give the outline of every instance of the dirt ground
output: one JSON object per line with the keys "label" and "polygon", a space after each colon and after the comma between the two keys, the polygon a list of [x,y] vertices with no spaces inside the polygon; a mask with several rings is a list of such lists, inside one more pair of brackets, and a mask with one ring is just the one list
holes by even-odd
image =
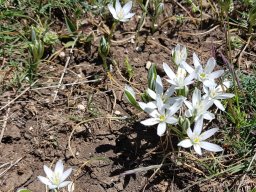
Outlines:
{"label": "dirt ground", "polygon": [[[138,122],[147,116],[129,105],[123,95],[124,85],[130,84],[139,91],[143,91],[147,83],[147,74],[146,63],[149,62],[157,64],[158,73],[163,77],[162,62],[171,63],[171,49],[178,43],[186,45],[189,51],[189,61],[191,61],[192,52],[196,52],[204,62],[215,53],[220,57],[218,53],[225,50],[225,35],[220,25],[216,23],[209,15],[204,15],[202,25],[199,24],[200,17],[194,14],[195,21],[189,17],[181,24],[171,18],[165,21],[158,32],[151,33],[147,21],[140,34],[138,44],[133,43],[132,39],[138,17],[133,17],[131,21],[120,25],[114,35],[114,40],[111,47],[109,63],[114,60],[116,61],[112,72],[108,74],[103,70],[97,50],[99,39],[101,33],[96,34],[96,39],[90,47],[86,44],[80,44],[75,47],[73,55],[69,53],[70,49],[64,49],[66,56],[62,57],[57,56],[51,63],[44,63],[40,66],[38,80],[31,88],[26,84],[20,89],[12,88],[4,91],[0,97],[1,109],[0,113],[3,118],[1,125],[4,129],[0,151],[1,174],[0,187],[1,192],[14,191],[23,186],[35,192],[46,191],[44,187],[37,178],[38,174],[44,176],[43,165],[53,166],[58,159],[63,159],[66,167],[73,167],[72,179],[75,183],[75,191],[80,192],[110,192],[125,191],[129,192],[144,191],[179,191],[191,185],[195,185],[186,191],[222,191],[232,184],[221,180],[211,180],[204,183],[195,183],[201,174],[187,167],[179,166],[170,160],[169,165],[164,167],[151,178],[153,171],[142,172],[125,176],[119,176],[125,171],[141,167],[160,164],[165,154],[164,147],[156,133],[155,127],[144,127]],[[127,56],[134,69],[134,75],[130,83],[127,79],[124,62]],[[177,14],[180,10],[177,5],[167,4],[165,8],[165,15]],[[58,90],[56,85],[62,75],[68,55],[71,58],[62,82],[62,86]],[[90,28],[95,30],[95,23],[88,21],[87,25],[80,29],[87,34]],[[242,63],[250,64],[253,60],[252,56],[247,55],[242,58]],[[218,62],[218,68],[229,69],[223,62]],[[56,21],[55,28],[61,30],[61,21]],[[250,67],[243,64],[241,69],[249,71]],[[251,47],[251,53],[256,54],[256,47]],[[235,59],[239,51],[235,50],[233,54]],[[90,14],[85,17],[90,18]],[[96,18],[94,22],[99,22]]]}

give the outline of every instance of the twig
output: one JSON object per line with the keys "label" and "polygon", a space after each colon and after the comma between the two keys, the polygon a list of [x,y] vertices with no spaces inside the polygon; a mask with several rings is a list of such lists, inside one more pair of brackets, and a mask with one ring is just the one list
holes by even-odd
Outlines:
{"label": "twig", "polygon": [[[80,84],[89,83],[101,81],[103,79],[95,79],[97,80],[93,80],[83,81],[71,83],[63,84],[63,86],[71,86]],[[51,86],[41,87],[31,89],[32,91],[35,90],[47,89],[51,88],[55,88],[59,86],[60,85],[49,85]]]}
{"label": "twig", "polygon": [[[248,172],[249,171],[251,166],[253,162],[256,158],[256,153],[255,153],[251,161],[250,162],[250,163],[246,171]],[[246,178],[246,172],[243,176],[241,181],[238,187],[237,191],[239,191],[239,190],[244,182],[245,176]]]}
{"label": "twig", "polygon": [[251,35],[248,39],[246,44],[243,49],[240,53],[237,62],[238,60],[238,67],[240,70],[242,55],[243,57],[244,52],[248,46],[250,42],[252,36]]}
{"label": "twig", "polygon": [[191,33],[183,32],[179,32],[177,33],[183,35],[196,36],[200,36],[205,35],[213,31],[219,27],[219,25],[216,26],[212,28],[207,31],[199,33]]}
{"label": "twig", "polygon": [[[10,110],[10,107],[9,107],[6,113],[6,115],[4,119],[4,121],[0,135],[0,145],[4,134],[4,132],[6,128],[9,114]],[[10,98],[9,96],[8,99],[8,103],[10,99]]]}
{"label": "twig", "polygon": [[185,11],[195,24],[196,22],[195,18],[193,18],[193,17],[187,9],[181,5],[178,1],[174,0],[173,0],[177,5]]}
{"label": "twig", "polygon": [[13,163],[12,162],[9,164],[12,164],[1,173],[0,174],[0,178],[2,176],[9,170],[18,163],[20,163],[18,162],[24,158],[22,157],[18,159],[18,160]]}
{"label": "twig", "polygon": [[58,94],[58,90],[60,89],[62,82],[63,79],[67,69],[69,63],[72,55],[73,54],[73,50],[76,43],[81,33],[81,32],[77,35],[76,39],[75,39],[71,49],[70,50],[70,56],[68,56],[65,64],[64,69],[63,71],[57,87],[57,91],[56,89],[54,97],[53,100],[54,103],[56,99]]}
{"label": "twig", "polygon": [[31,86],[27,88],[23,91],[15,98],[2,107],[0,108],[0,112],[1,111],[7,107],[15,101],[24,94],[34,85],[35,85],[38,80],[35,81],[35,82],[30,85]]}

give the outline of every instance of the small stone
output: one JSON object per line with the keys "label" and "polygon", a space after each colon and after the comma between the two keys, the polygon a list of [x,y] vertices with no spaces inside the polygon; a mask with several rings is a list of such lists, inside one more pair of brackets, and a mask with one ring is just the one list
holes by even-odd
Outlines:
{"label": "small stone", "polygon": [[5,136],[7,137],[11,137],[11,139],[18,140],[22,137],[21,136],[20,130],[16,125],[10,124],[10,126],[7,126],[5,131],[4,132],[4,138]]}
{"label": "small stone", "polygon": [[63,51],[59,53],[59,57],[64,58],[66,56],[65,51],[64,53]]}
{"label": "small stone", "polygon": [[78,104],[77,107],[79,110],[84,111],[85,111],[86,107],[82,104]]}
{"label": "small stone", "polygon": [[116,115],[121,115],[121,112],[117,110],[113,113]]}
{"label": "small stone", "polygon": [[146,69],[149,69],[151,67],[152,63],[149,61],[147,61],[146,65]]}

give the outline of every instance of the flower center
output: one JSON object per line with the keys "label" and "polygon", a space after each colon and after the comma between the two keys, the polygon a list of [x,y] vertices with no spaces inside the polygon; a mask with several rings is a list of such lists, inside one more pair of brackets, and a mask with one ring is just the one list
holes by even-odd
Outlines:
{"label": "flower center", "polygon": [[202,73],[199,75],[201,79],[206,79],[207,75],[204,73]]}
{"label": "flower center", "polygon": [[55,173],[52,179],[52,183],[55,185],[59,185],[60,181],[59,173]]}
{"label": "flower center", "polygon": [[117,15],[118,18],[121,19],[124,17],[124,12],[122,8]]}
{"label": "flower center", "polygon": [[216,91],[215,90],[211,90],[210,95],[211,98],[215,98],[217,95]]}
{"label": "flower center", "polygon": [[166,118],[165,115],[160,115],[159,118],[160,121],[163,122],[164,122]]}
{"label": "flower center", "polygon": [[193,139],[193,143],[196,144],[200,143],[200,139],[201,138],[197,137]]}

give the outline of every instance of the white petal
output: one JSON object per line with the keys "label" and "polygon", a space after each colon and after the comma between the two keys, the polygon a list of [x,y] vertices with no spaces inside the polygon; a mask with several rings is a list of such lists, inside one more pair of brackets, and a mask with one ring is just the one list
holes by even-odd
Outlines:
{"label": "white petal", "polygon": [[185,112],[185,116],[188,117],[192,117],[193,116],[192,111],[193,110],[186,110]]}
{"label": "white petal", "polygon": [[171,87],[167,89],[164,95],[165,97],[169,97],[173,95],[175,91],[175,86],[171,86]]}
{"label": "white petal", "polygon": [[222,148],[218,145],[211,143],[203,141],[200,143],[200,145],[201,147],[206,150],[214,152],[218,152],[223,151],[223,148]]}
{"label": "white petal", "polygon": [[194,147],[194,149],[197,154],[202,155],[201,147],[197,144],[196,144],[192,146]]}
{"label": "white petal", "polygon": [[50,185],[48,185],[48,187],[50,190],[53,189],[59,188],[57,187],[59,186],[52,184]]}
{"label": "white petal", "polygon": [[206,112],[203,114],[203,118],[208,120],[211,121],[215,118],[215,115],[210,112],[206,111],[208,112]]}
{"label": "white petal", "polygon": [[225,99],[234,97],[235,95],[231,93],[223,93],[219,95],[215,98],[218,99]]}
{"label": "white petal", "polygon": [[71,174],[72,170],[72,168],[70,168],[66,170],[61,176],[61,182],[65,181],[69,176]]}
{"label": "white petal", "polygon": [[217,128],[213,128],[211,129],[206,131],[200,135],[200,138],[202,141],[207,139],[214,135],[219,129]]}
{"label": "white petal", "polygon": [[214,100],[214,105],[215,103],[216,107],[223,111],[225,111],[225,109],[221,102],[218,100]]}
{"label": "white petal", "polygon": [[201,91],[199,89],[195,88],[194,93],[193,91],[192,102],[193,106],[196,106],[201,100]]}
{"label": "white petal", "polygon": [[112,15],[115,19],[118,19],[116,11],[113,6],[112,4],[108,4],[108,8]]}
{"label": "white petal", "polygon": [[202,105],[204,106],[204,109],[205,111],[209,109],[213,104],[213,100],[209,100],[205,99],[206,100],[202,100],[202,104],[203,103]]}
{"label": "white petal", "polygon": [[130,11],[132,7],[132,1],[130,1],[126,3],[123,7],[124,16],[125,15],[127,15]]}
{"label": "white petal", "polygon": [[52,179],[54,175],[53,171],[45,165],[43,167],[44,171],[46,174],[47,178]]}
{"label": "white petal", "polygon": [[175,90],[177,87],[178,86],[179,86],[176,81],[175,79],[167,79],[167,82],[171,83],[170,84],[175,86]]}
{"label": "white petal", "polygon": [[37,177],[40,181],[46,185],[48,185],[48,186],[52,184],[50,180],[48,178],[41,176],[37,176]]}
{"label": "white petal", "polygon": [[147,113],[149,113],[149,114],[153,112],[155,110],[156,106],[157,105],[154,105],[152,101],[151,103],[138,102],[139,105],[141,109]]}
{"label": "white petal", "polygon": [[215,79],[221,76],[224,72],[224,70],[217,70],[219,71],[215,71],[210,74],[209,75],[210,80],[211,79]]}
{"label": "white petal", "polygon": [[191,110],[193,110],[193,106],[191,102],[189,101],[184,101],[185,105]]}
{"label": "white petal", "polygon": [[166,123],[171,124],[176,124],[178,120],[174,117],[167,117],[166,119]]}
{"label": "white petal", "polygon": [[187,129],[187,134],[190,139],[191,139],[195,136],[194,135],[190,127]]}
{"label": "white petal", "polygon": [[159,75],[157,75],[155,88],[156,90],[156,94],[162,95],[163,93],[163,86],[162,81]]}
{"label": "white petal", "polygon": [[147,91],[147,92],[152,99],[156,100],[156,93],[152,90],[148,88]]}
{"label": "white petal", "polygon": [[194,73],[194,69],[184,61],[182,61],[180,67],[184,68],[189,74],[193,74]]}
{"label": "white petal", "polygon": [[215,87],[216,85],[216,84],[213,79],[208,79],[210,80],[205,80],[203,81],[203,85],[207,87]]}
{"label": "white petal", "polygon": [[163,68],[165,72],[170,79],[173,79],[177,76],[175,74],[171,69],[166,63],[163,63]]}
{"label": "white petal", "polygon": [[164,122],[162,122],[158,124],[157,131],[157,135],[160,136],[161,136],[165,133],[166,129],[166,123]]}
{"label": "white petal", "polygon": [[174,115],[181,107],[184,101],[183,99],[181,99],[177,100],[171,107],[169,107],[168,111],[169,109],[168,113],[169,111],[169,115]]}
{"label": "white petal", "polygon": [[122,22],[126,22],[130,20],[126,18],[119,19],[121,18],[116,19]]}
{"label": "white petal", "polygon": [[212,56],[208,61],[205,67],[205,72],[208,74],[210,74],[213,70],[216,64],[216,61]]}
{"label": "white petal", "polygon": [[70,181],[65,181],[61,183],[60,184],[58,187],[58,188],[62,188],[70,184],[72,182]]}
{"label": "white petal", "polygon": [[157,107],[160,114],[163,114],[165,111],[164,104],[160,96],[158,94],[156,97]]}
{"label": "white petal", "polygon": [[124,20],[125,18],[127,22],[131,17],[132,17],[136,14],[134,13],[129,13],[125,15],[124,18]]}
{"label": "white petal", "polygon": [[184,139],[186,140],[182,140],[182,141],[178,143],[178,146],[185,147],[183,148],[188,148],[192,146],[193,145],[190,139]]}
{"label": "white petal", "polygon": [[200,61],[198,57],[194,52],[193,55],[193,63],[195,67],[195,68],[202,67],[200,63]]}
{"label": "white petal", "polygon": [[157,118],[161,115],[158,111],[158,109],[157,111],[156,109],[148,113],[151,117],[156,118]]}
{"label": "white petal", "polygon": [[115,9],[117,14],[118,13],[120,12],[122,8],[119,0],[116,0]]}
{"label": "white petal", "polygon": [[159,123],[159,120],[156,118],[150,118],[148,119],[147,119],[143,121],[139,122],[142,124],[146,126],[149,126],[154,125]]}
{"label": "white petal", "polygon": [[62,175],[64,170],[64,166],[62,160],[58,160],[58,162],[56,164],[54,171],[55,175],[57,173],[60,175]]}
{"label": "white petal", "polygon": [[[190,84],[194,82],[192,81],[195,77],[194,73],[191,74],[187,77],[186,77],[184,81],[185,81],[185,85],[189,85]],[[191,82],[191,83],[187,83],[190,82]]]}
{"label": "white petal", "polygon": [[199,118],[195,123],[194,130],[193,129],[193,134],[200,136],[199,135],[201,134],[203,126],[203,118]]}

